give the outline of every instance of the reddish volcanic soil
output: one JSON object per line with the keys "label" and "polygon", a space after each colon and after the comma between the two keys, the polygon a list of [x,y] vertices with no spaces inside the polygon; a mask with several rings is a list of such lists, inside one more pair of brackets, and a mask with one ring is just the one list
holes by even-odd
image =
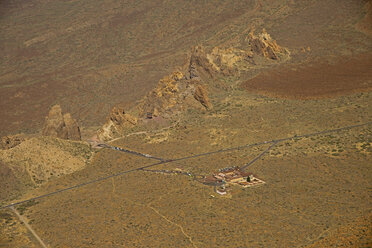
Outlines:
{"label": "reddish volcanic soil", "polygon": [[289,67],[288,65],[280,66],[266,72],[262,73],[255,77],[243,83],[243,87],[250,91],[256,92],[273,96],[277,96],[286,98],[305,99],[314,99],[368,91],[372,90],[372,54],[365,54],[352,57],[344,57],[338,60],[334,63],[322,62]]}

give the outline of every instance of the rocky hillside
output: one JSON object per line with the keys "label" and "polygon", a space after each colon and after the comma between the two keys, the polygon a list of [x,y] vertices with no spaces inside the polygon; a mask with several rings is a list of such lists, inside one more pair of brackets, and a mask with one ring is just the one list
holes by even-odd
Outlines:
{"label": "rocky hillside", "polygon": [[35,137],[29,139],[10,149],[4,150],[0,150],[0,160],[3,171],[7,171],[19,178],[24,178],[24,180],[29,181],[34,185],[37,185],[49,180],[51,178],[60,176],[65,174],[69,174],[73,172],[84,168],[92,154],[89,145],[83,142],[69,141],[51,137]]}
{"label": "rocky hillside", "polygon": [[7,199],[14,198],[18,194],[25,188],[27,184],[31,185],[31,182],[29,177],[27,176],[25,177],[21,175],[15,175],[15,174],[11,168],[0,160],[0,189],[1,187],[0,194],[0,199],[1,201]]}
{"label": "rocky hillside", "polygon": [[233,75],[242,70],[248,70],[260,67],[264,65],[275,65],[287,61],[290,57],[290,53],[288,49],[278,45],[276,41],[270,36],[264,28],[261,33],[255,34],[254,30],[250,31],[241,43],[235,45],[226,45],[214,47],[211,52],[205,55],[208,61],[213,67],[213,71],[219,72],[223,75]]}
{"label": "rocky hillside", "polygon": [[0,197],[2,200],[14,198],[15,197],[31,187],[37,186],[51,179],[62,175],[69,174],[82,169],[86,166],[92,154],[91,148],[89,144],[79,141],[81,138],[79,126],[69,113],[63,115],[60,105],[55,105],[51,109],[45,123],[41,136],[38,134],[22,134],[10,135],[2,137],[0,141],[0,189],[1,187]]}
{"label": "rocky hillside", "polygon": [[172,74],[161,79],[155,89],[149,92],[145,98],[140,103],[138,107],[140,111],[140,115],[148,114],[152,117],[162,116],[165,117],[170,117],[178,112],[188,108],[189,107],[199,107],[203,106],[207,109],[213,108],[208,98],[206,91],[201,84],[201,80],[195,79],[192,77],[187,77],[181,72],[177,71]]}
{"label": "rocky hillside", "polygon": [[126,112],[123,108],[118,107],[114,107],[111,111],[104,125],[98,130],[97,135],[100,140],[109,140],[119,136],[123,133],[126,128],[135,126],[138,123],[137,118],[127,113]]}
{"label": "rocky hillside", "polygon": [[256,36],[252,30],[243,43],[244,50],[237,47],[214,47],[209,54],[203,46],[197,46],[193,47],[187,63],[182,69],[162,78],[158,83],[156,87],[152,90],[131,109],[125,110],[120,107],[114,107],[109,115],[105,124],[98,131],[98,138],[105,141],[113,139],[122,136],[128,128],[132,128],[143,123],[143,120],[155,118],[159,117],[167,119],[171,119],[189,108],[200,108],[209,110],[213,107],[208,96],[207,87],[214,88],[217,81],[226,76],[235,76],[239,74],[239,71],[243,70],[264,64],[279,63],[289,59],[289,53],[288,49],[280,47],[264,29],[261,33]]}
{"label": "rocky hillside", "polygon": [[[155,87],[158,80],[171,72],[185,61],[184,56],[193,45],[202,44],[209,49],[217,46],[224,50],[235,47],[233,43],[243,42],[252,29],[261,30],[264,26],[281,46],[288,47],[293,55],[303,47],[311,47],[310,59],[327,56],[331,54],[338,55],[365,53],[370,50],[371,39],[362,31],[371,28],[370,1],[327,0],[297,1],[269,1],[265,0],[237,1],[228,0],[218,3],[207,1],[168,1],[158,0],[138,2],[134,1],[121,2],[109,0],[103,2],[90,0],[74,1],[15,1],[2,1],[0,10],[2,27],[0,38],[2,46],[0,59],[1,69],[0,84],[4,86],[0,93],[0,105],[5,107],[0,109],[0,136],[21,132],[31,133],[41,129],[44,123],[40,120],[48,113],[49,106],[58,103],[70,113],[79,113],[79,123],[85,126],[93,126],[103,122],[114,105],[122,101],[133,102],[138,100]],[[236,47],[244,51],[249,50],[247,46]],[[357,30],[355,26],[360,21]]]}
{"label": "rocky hillside", "polygon": [[183,111],[189,108],[196,108],[211,109],[212,105],[209,100],[207,92],[199,79],[192,79],[178,71],[161,79],[158,83],[157,87],[151,91],[134,107],[127,111],[119,107],[114,107],[102,128],[98,129],[98,138],[102,140],[110,140],[114,138],[119,137],[128,129],[137,125],[142,125],[146,119],[154,119],[158,117],[166,119],[171,119],[175,117]]}

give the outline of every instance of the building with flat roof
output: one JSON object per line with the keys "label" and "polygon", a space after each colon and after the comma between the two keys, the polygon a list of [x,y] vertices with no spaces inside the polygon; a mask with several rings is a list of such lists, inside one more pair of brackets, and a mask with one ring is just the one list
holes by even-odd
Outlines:
{"label": "building with flat roof", "polygon": [[227,194],[228,190],[227,188],[232,185],[236,185],[242,187],[252,187],[261,185],[266,183],[263,180],[259,179],[252,173],[243,171],[238,167],[228,167],[219,170],[216,174],[205,176],[200,179],[196,179],[201,183],[206,185],[210,185],[215,187],[215,192],[221,195]]}
{"label": "building with flat roof", "polygon": [[265,183],[265,182],[260,179],[259,179],[252,173],[243,171],[238,167],[227,167],[229,168],[224,168],[219,170],[219,171],[214,177],[218,179],[223,181],[227,185],[231,184],[232,185],[238,185],[244,187],[249,187],[261,185]]}

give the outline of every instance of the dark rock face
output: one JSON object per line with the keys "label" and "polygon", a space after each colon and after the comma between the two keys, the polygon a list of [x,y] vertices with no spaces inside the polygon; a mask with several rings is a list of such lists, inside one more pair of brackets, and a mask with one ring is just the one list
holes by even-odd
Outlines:
{"label": "dark rock face", "polygon": [[81,136],[79,127],[76,122],[69,113],[63,115],[60,105],[54,105],[51,109],[46,120],[44,127],[42,131],[42,135],[47,136],[55,137],[63,139],[77,140],[81,140]]}
{"label": "dark rock face", "polygon": [[18,145],[24,141],[25,139],[25,137],[21,134],[16,134],[18,135],[6,136],[5,136],[1,138],[0,149],[10,149]]}

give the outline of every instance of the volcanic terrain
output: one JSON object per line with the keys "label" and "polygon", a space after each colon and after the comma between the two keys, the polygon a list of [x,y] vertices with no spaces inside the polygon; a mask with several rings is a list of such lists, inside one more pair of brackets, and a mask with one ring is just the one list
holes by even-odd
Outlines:
{"label": "volcanic terrain", "polygon": [[[370,191],[372,184],[372,64],[371,1],[321,0],[174,1],[166,0],[141,1],[87,0],[76,1],[9,0],[0,2],[0,226],[0,247],[104,247],[372,247],[372,200]],[[265,183],[257,187],[246,187],[220,180],[215,176],[233,168],[252,173]]]}

